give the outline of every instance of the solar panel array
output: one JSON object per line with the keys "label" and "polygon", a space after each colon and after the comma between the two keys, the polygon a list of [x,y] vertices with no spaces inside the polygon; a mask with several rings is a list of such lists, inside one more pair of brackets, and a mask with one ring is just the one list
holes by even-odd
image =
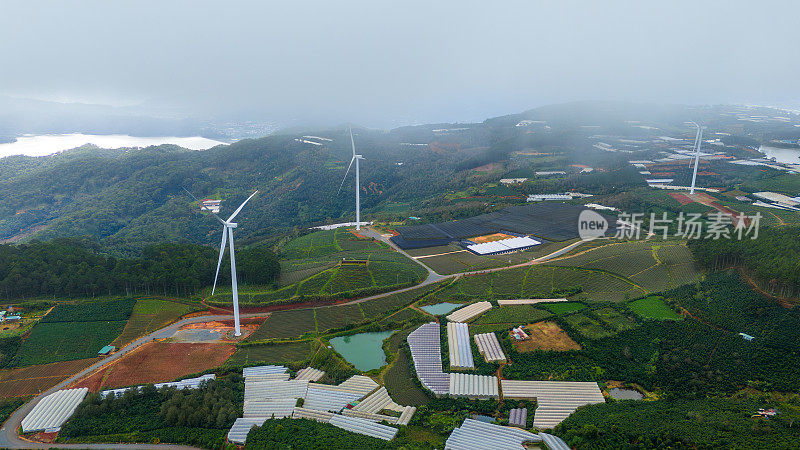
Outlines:
{"label": "solar panel array", "polygon": [[515,428],[486,423],[469,418],[464,420],[461,426],[455,429],[448,438],[445,444],[445,450],[452,450],[497,449],[510,450],[514,449],[525,450],[523,443],[530,442],[541,442],[541,438],[533,433]]}
{"label": "solar panel array", "polygon": [[482,314],[492,308],[491,302],[486,301],[473,303],[457,310],[446,316],[447,320],[451,322],[466,322],[479,315]]}
{"label": "solar panel array", "polygon": [[474,335],[474,339],[477,346],[478,350],[484,358],[486,362],[502,362],[506,361],[506,357],[494,332],[487,333],[479,334]]}
{"label": "solar panel array", "polygon": [[468,327],[467,323],[447,322],[447,332],[449,352],[449,360],[451,368],[475,368],[474,364]]}
{"label": "solar panel array", "polygon": [[88,388],[71,389],[59,390],[42,398],[26,416],[21,423],[22,431],[26,433],[30,432],[56,428],[60,428],[72,415],[77,407],[83,400],[88,392]]}
{"label": "solar panel array", "polygon": [[446,395],[449,391],[449,375],[443,372],[442,368],[441,351],[440,326],[435,321],[421,326],[407,336],[407,342],[408,342],[415,368],[416,373],[422,385],[437,395]]}

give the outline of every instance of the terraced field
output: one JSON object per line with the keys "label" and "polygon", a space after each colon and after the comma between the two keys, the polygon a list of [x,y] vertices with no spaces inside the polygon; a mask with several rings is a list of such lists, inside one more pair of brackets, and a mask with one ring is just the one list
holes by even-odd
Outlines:
{"label": "terraced field", "polygon": [[201,308],[186,304],[152,298],[143,298],[137,300],[130,317],[124,329],[118,338],[114,341],[113,345],[120,348],[138,338],[161,328],[179,319],[183,315]]}
{"label": "terraced field", "polygon": [[550,312],[528,305],[516,305],[514,306],[509,306],[495,307],[481,315],[473,322],[476,324],[489,324],[493,323],[514,324],[524,324],[531,323],[546,319],[552,315]]}
{"label": "terraced field", "polygon": [[251,341],[257,341],[269,339],[276,339],[295,338],[305,333],[316,331],[315,315],[313,309],[299,309],[273,312],[255,332],[247,338]]}
{"label": "terraced field", "polygon": [[272,364],[276,364],[305,361],[311,357],[317,346],[313,341],[302,341],[300,342],[271,345],[264,345],[240,347],[227,361],[226,364],[233,365]]}

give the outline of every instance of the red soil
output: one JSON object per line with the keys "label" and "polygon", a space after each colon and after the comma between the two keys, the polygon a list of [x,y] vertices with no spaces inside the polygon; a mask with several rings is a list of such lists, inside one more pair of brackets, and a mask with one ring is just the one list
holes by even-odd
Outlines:
{"label": "red soil", "polygon": [[225,362],[235,351],[235,346],[230,344],[167,343],[160,341],[155,341],[147,344],[73,384],[73,387],[86,387],[93,391],[128,386],[169,381],[176,378],[196,373],[219,366]]}

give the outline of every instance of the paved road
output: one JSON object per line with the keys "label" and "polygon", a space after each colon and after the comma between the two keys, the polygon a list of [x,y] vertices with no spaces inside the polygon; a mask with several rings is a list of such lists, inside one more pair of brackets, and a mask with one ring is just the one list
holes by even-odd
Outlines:
{"label": "paved road", "polygon": [[[22,420],[43,397],[61,389],[105,365],[121,357],[142,345],[155,339],[160,339],[169,337],[182,326],[194,323],[232,319],[232,315],[208,315],[184,319],[134,341],[113,354],[43,392],[14,412],[0,429],[0,448],[14,448],[18,449],[39,448],[50,448],[54,445],[36,443],[22,439],[17,435],[16,431],[20,426]],[[580,245],[583,241],[576,242],[542,257],[526,262],[510,266],[448,275],[439,274],[398,247],[386,237],[371,228],[363,229],[361,234],[378,239],[387,244],[413,261],[424,267],[429,272],[427,277],[421,284],[343,303],[323,307],[333,307],[364,302],[415,289],[446,279],[454,278],[466,275],[491,272],[526,266],[543,262],[560,256]],[[58,444],[57,448],[128,449],[190,449],[194,447],[163,444]],[[264,313],[241,314],[241,318],[264,317]]]}
{"label": "paved road", "polygon": [[[19,449],[40,448],[50,448],[56,446],[60,448],[87,448],[102,449],[106,448],[125,449],[190,449],[194,447],[164,444],[155,445],[150,444],[41,444],[22,439],[17,435],[17,431],[23,419],[43,397],[63,388],[109,363],[121,357],[144,344],[154,340],[170,337],[180,327],[189,324],[232,319],[233,315],[207,315],[183,319],[138,339],[122,348],[115,353],[101,360],[80,372],[66,379],[57,385],[41,393],[13,413],[0,429],[0,448],[15,448]],[[252,314],[241,314],[242,318],[262,317],[265,313],[254,313]]]}

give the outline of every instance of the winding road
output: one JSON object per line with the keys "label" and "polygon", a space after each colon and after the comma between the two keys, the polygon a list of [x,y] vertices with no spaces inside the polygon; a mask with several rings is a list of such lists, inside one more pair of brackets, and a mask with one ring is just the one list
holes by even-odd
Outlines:
{"label": "winding road", "polygon": [[[0,448],[27,449],[33,448],[44,449],[56,447],[61,448],[88,449],[188,449],[195,447],[170,444],[50,444],[34,442],[20,437],[17,433],[23,419],[43,397],[63,388],[134,350],[142,345],[157,339],[169,338],[181,327],[189,324],[233,319],[233,315],[207,315],[183,319],[149,334],[134,341],[107,357],[36,396],[13,413],[0,429]],[[361,231],[363,235],[380,240],[422,266],[428,271],[428,276],[421,284],[333,305],[316,307],[335,307],[364,302],[415,289],[447,279],[452,279],[465,275],[493,272],[537,264],[560,256],[572,250],[585,241],[578,241],[544,256],[529,261],[514,265],[490,269],[446,275],[439,274],[395,245],[385,236],[370,228]],[[264,313],[241,314],[241,318],[264,317]]]}

